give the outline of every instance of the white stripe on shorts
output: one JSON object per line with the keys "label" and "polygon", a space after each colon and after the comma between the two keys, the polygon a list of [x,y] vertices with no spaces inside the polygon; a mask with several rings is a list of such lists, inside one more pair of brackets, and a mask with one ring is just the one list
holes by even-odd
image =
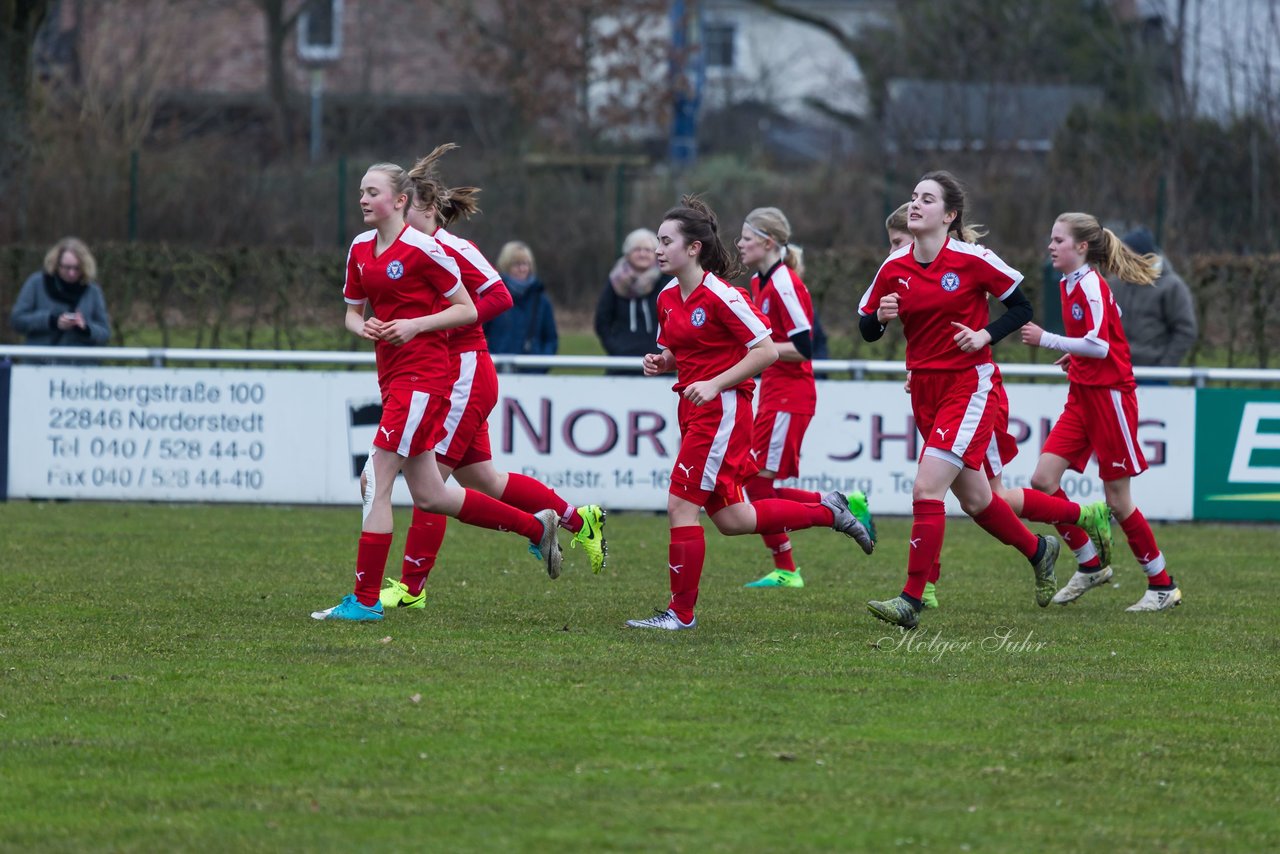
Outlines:
{"label": "white stripe on shorts", "polygon": [[978,377],[977,388],[971,396],[951,449],[954,453],[963,458],[975,434],[987,405],[988,396],[993,386],[992,377],[995,369],[994,362],[975,366]]}
{"label": "white stripe on shorts", "polygon": [[[1134,438],[1130,430],[1124,410],[1122,391],[1115,389],[1111,389],[1109,394],[1114,408],[1120,432],[1124,439],[1128,458],[1136,469],[1138,469],[1138,458],[1134,443]],[[1139,469],[1141,471],[1146,469]]]}
{"label": "white stripe on shorts", "polygon": [[704,468],[700,486],[702,490],[713,491],[727,451],[727,446],[736,421],[737,395],[736,389],[723,392],[719,395],[722,408],[722,417],[716,433],[713,439]]}
{"label": "white stripe on shorts", "polygon": [[430,399],[430,394],[419,391],[413,391],[401,441],[396,451],[400,456],[408,457],[410,452],[413,438],[420,427]]}
{"label": "white stripe on shorts", "polygon": [[435,452],[440,455],[447,455],[461,419],[467,407],[473,389],[476,369],[476,351],[470,351],[460,354],[459,374],[452,388],[450,396],[450,409],[445,421],[445,435],[435,448]]}
{"label": "white stripe on shorts", "polygon": [[777,412],[775,416],[768,451],[765,468],[770,471],[778,472],[782,459],[782,455],[785,447],[791,420],[791,412]]}
{"label": "white stripe on shorts", "polygon": [[986,451],[986,459],[989,466],[993,477],[1001,476],[1003,467],[998,445],[996,432],[994,429]]}

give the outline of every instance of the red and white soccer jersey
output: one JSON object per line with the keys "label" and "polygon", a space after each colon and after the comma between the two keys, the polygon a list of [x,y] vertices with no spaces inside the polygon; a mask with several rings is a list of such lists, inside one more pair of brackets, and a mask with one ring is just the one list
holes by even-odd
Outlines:
{"label": "red and white soccer jersey", "polygon": [[[678,393],[692,383],[711,379],[740,362],[750,348],[771,334],[766,321],[741,291],[708,273],[686,300],[675,279],[660,293],[657,302],[659,318],[657,345],[671,351],[676,359],[677,381],[672,389]],[[712,510],[742,501],[740,482],[755,470],[748,471],[752,432],[751,400],[755,382],[749,377],[732,388],[723,390],[716,398],[699,407],[681,396],[677,410],[682,442],[671,477],[670,493]]]}
{"label": "red and white soccer jersey", "polygon": [[[447,307],[447,300],[461,284],[458,266],[433,238],[406,225],[393,243],[380,253],[376,253],[377,230],[371,230],[356,237],[348,253],[344,299],[350,305],[370,304],[375,317],[384,321],[415,318],[439,312]],[[375,343],[379,383],[383,389],[402,384],[437,395],[447,395],[451,382],[448,372],[449,349],[446,332],[439,331],[420,334],[399,347],[383,340]]]}
{"label": "red and white soccer jersey", "polygon": [[1120,310],[1104,278],[1087,265],[1061,279],[1060,286],[1065,336],[1072,338],[1090,338],[1105,345],[1107,353],[1102,359],[1071,354],[1068,372],[1069,386],[1067,403],[1041,450],[1064,458],[1074,470],[1083,471],[1090,457],[1097,456],[1100,479],[1107,481],[1134,476],[1146,470],[1148,464],[1137,440],[1138,409],[1128,344],[1121,325]]}
{"label": "red and white soccer jersey", "polygon": [[498,399],[498,376],[488,351],[482,324],[511,306],[511,300],[500,275],[473,243],[457,236],[440,227],[433,235],[459,266],[462,281],[477,307],[478,318],[475,323],[453,330],[449,334],[451,389],[449,411],[445,419],[444,434],[435,449],[441,463],[453,469],[492,460],[487,420]]}
{"label": "red and white soccer jersey", "polygon": [[[672,389],[678,393],[690,384],[711,379],[738,363],[745,356],[748,349],[771,334],[767,321],[741,291],[708,272],[687,299],[682,296],[677,279],[673,279],[659,295],[657,302],[659,321],[656,344],[673,352],[677,366],[677,380]],[[735,387],[751,394],[754,388],[754,380],[748,377]]]}
{"label": "red and white soccer jersey", "polygon": [[1060,280],[1060,290],[1065,336],[1073,338],[1091,338],[1107,347],[1107,355],[1101,359],[1075,355],[1069,356],[1068,381],[1090,386],[1131,387],[1135,385],[1128,343],[1121,324],[1121,312],[1107,283],[1096,271],[1087,265]]}
{"label": "red and white soccer jersey", "polygon": [[[455,354],[475,350],[487,350],[487,342],[481,325],[494,316],[485,317],[481,309],[485,294],[495,287],[505,288],[499,273],[472,242],[459,237],[443,228],[438,228],[432,235],[455,262],[458,266],[462,283],[471,296],[479,314],[477,321],[466,326],[449,330],[450,348]],[[511,305],[509,298],[505,305]]]}
{"label": "red and white soccer jersey", "polygon": [[925,267],[915,259],[910,245],[893,252],[883,263],[871,285],[859,301],[859,313],[870,316],[875,314],[884,295],[897,294],[906,347],[906,367],[910,370],[961,370],[991,361],[989,346],[970,353],[962,352],[953,340],[957,330],[951,322],[958,322],[973,330],[984,328],[990,321],[988,294],[1004,300],[1018,285],[1024,277],[987,248],[948,238],[938,256]]}
{"label": "red and white soccer jersey", "polygon": [[[750,283],[752,298],[771,327],[772,340],[779,343],[788,341],[799,332],[812,330],[813,313],[811,296],[799,276],[782,262],[778,262],[766,275],[763,282],[758,274],[753,276]],[[813,416],[816,405],[816,390],[812,367],[809,361],[794,362],[778,360],[762,372],[758,403],[758,411],[771,410]]]}

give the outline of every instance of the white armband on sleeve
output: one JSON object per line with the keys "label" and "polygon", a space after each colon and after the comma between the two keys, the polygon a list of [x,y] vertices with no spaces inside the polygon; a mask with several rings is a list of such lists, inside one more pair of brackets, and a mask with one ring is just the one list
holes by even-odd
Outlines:
{"label": "white armband on sleeve", "polygon": [[1039,345],[1044,348],[1051,349],[1083,357],[1101,359],[1106,357],[1109,352],[1109,343],[1092,337],[1072,338],[1044,331]]}

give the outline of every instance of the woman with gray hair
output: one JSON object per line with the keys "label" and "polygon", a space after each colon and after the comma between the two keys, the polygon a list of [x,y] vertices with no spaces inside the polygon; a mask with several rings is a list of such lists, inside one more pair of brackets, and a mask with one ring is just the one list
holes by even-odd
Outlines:
{"label": "woman with gray hair", "polygon": [[27,344],[49,346],[101,346],[107,344],[111,336],[111,327],[102,290],[97,281],[96,261],[86,245],[76,237],[65,237],[57,242],[46,254],[42,270],[34,273],[23,284],[11,313],[11,323],[14,330],[25,335]]}
{"label": "woman with gray hair", "polygon": [[615,262],[598,302],[594,324],[594,329],[606,352],[612,356],[639,356],[658,352],[656,338],[658,322],[656,306],[657,297],[661,288],[657,286],[661,276],[656,260],[657,237],[651,230],[641,228],[631,232],[624,241],[622,256]]}

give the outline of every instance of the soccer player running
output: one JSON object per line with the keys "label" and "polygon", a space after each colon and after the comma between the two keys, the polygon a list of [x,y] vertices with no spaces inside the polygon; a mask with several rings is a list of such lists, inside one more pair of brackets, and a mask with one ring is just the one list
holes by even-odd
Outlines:
{"label": "soccer player running", "polygon": [[[1026,528],[1003,498],[993,492],[982,466],[998,416],[1000,373],[991,359],[990,346],[1030,320],[1033,308],[1018,287],[1023,277],[993,253],[973,243],[982,233],[964,223],[965,193],[957,179],[945,170],[924,174],[912,192],[907,223],[915,242],[890,254],[859,303],[860,331],[866,341],[878,340],[895,317],[903,323],[913,416],[925,440],[913,488],[913,520],[907,566],[908,578],[900,597],[867,603],[875,617],[908,629],[917,626],[925,586],[940,555],[945,529],[944,497],[949,488],[963,510],[997,539],[1019,550],[1033,566],[1037,605],[1047,606],[1056,589],[1054,566],[1060,547],[1057,538],[1038,536]],[[989,323],[988,294],[999,297],[1008,311]]]}
{"label": "soccer player running", "polygon": [[[1132,499],[1129,480],[1148,468],[1136,436],[1138,421],[1137,399],[1128,343],[1122,328],[1119,308],[1099,267],[1137,285],[1150,285],[1158,277],[1157,255],[1138,256],[1090,214],[1066,212],[1057,218],[1051,232],[1049,250],[1053,266],[1061,273],[1060,290],[1065,335],[1049,333],[1033,323],[1022,328],[1022,342],[1066,353],[1059,361],[1067,371],[1069,385],[1066,405],[1046,440],[1031,482],[1038,489],[1052,494],[1060,489],[1060,480],[1067,468],[1082,472],[1091,455],[1096,455],[1106,498],[1148,580],[1148,590],[1127,612],[1164,611],[1180,604],[1183,595],[1166,569],[1166,560],[1147,521]],[[1108,555],[1098,565],[1081,567],[1052,601],[1065,605],[1113,577]]]}
{"label": "soccer player running", "polygon": [[374,621],[383,619],[384,609],[379,597],[393,530],[391,494],[397,473],[403,473],[416,506],[428,512],[447,514],[471,525],[516,532],[530,540],[530,551],[544,562],[551,578],[558,577],[562,554],[556,538],[558,515],[552,508],[531,515],[476,491],[446,486],[440,474],[433,449],[444,435],[452,379],[446,330],[474,323],[478,313],[467,290],[462,286],[458,266],[435,239],[409,226],[404,219],[411,189],[407,173],[394,163],[373,164],[361,180],[360,203],[364,221],[371,229],[356,237],[349,252],[344,290],[346,328],[357,336],[374,342],[382,412],[368,466],[364,518],[357,553],[354,590],[336,606],[311,613],[316,620]]}
{"label": "soccer player running", "polygon": [[753,377],[778,359],[768,324],[743,293],[718,277],[737,273],[729,252],[720,240],[715,214],[698,198],[688,196],[665,214],[658,235],[657,259],[662,272],[674,277],[657,298],[660,353],[643,356],[644,374],[652,376],[675,371],[681,444],[671,476],[668,504],[670,536],[668,569],[671,595],[668,607],[651,618],[627,621],[627,627],[678,631],[696,627],[694,612],[705,555],[705,543],[699,515],[704,506],[717,529],[726,535],[771,534],[826,525],[855,539],[868,554],[874,545],[867,529],[855,518],[844,495],[832,491],[813,504],[775,498],[744,504],[741,486],[751,444]]}
{"label": "soccer player running", "polygon": [[[1002,470],[1015,458],[1018,451],[1017,442],[1009,432],[1009,401],[1004,387],[1001,382],[993,387],[992,392],[996,397],[997,414],[987,451],[982,460],[982,466],[994,494],[1003,497],[1021,518],[1055,524],[1059,533],[1072,547],[1082,566],[1098,568],[1100,554],[1109,557],[1111,543],[1109,511],[1104,501],[1082,506],[1068,500],[1060,489],[1052,497],[1037,493],[1026,498],[1026,491],[1020,488],[1008,489],[1003,485]],[[909,202],[900,206],[886,219],[885,226],[891,249],[896,251],[913,243],[908,224]],[[941,573],[940,554],[928,576],[921,599],[924,608],[939,608],[935,589]],[[909,371],[904,389],[910,394],[911,380]]]}
{"label": "soccer player running", "polygon": [[[792,233],[789,221],[779,208],[756,208],[746,216],[737,245],[743,265],[754,271],[750,284],[751,297],[771,328],[771,337],[779,358],[761,374],[758,408],[753,426],[749,466],[760,470],[745,480],[744,491],[752,503],[780,497],[808,503],[820,503],[821,493],[775,486],[774,479],[798,477],[801,445],[816,408],[816,387],[811,363],[813,315],[811,296],[796,269],[799,261],[797,249],[789,245]],[[796,565],[789,536],[784,532],[761,535],[773,558],[774,570],[745,586],[751,588],[804,587],[804,581]],[[875,541],[875,531],[865,494],[857,490],[848,495],[848,506]]]}
{"label": "soccer player running", "polygon": [[[458,266],[463,284],[476,305],[478,320],[449,332],[450,410],[444,421],[445,435],[434,448],[443,481],[452,476],[465,488],[476,490],[529,513],[550,507],[559,513],[559,524],[575,535],[570,545],[583,544],[594,572],[599,573],[605,565],[607,548],[603,532],[605,512],[595,504],[576,508],[538,480],[513,472],[499,472],[493,465],[487,420],[498,399],[498,379],[481,325],[510,307],[513,301],[500,275],[473,243],[451,233],[446,226],[478,212],[478,187],[446,187],[437,168],[441,156],[458,147],[448,142],[418,161],[408,175],[413,190],[406,218],[412,227],[433,237]],[[400,580],[388,579],[379,599],[386,608],[426,608],[425,584],[437,558],[446,529],[447,516],[415,507],[405,546]]]}

